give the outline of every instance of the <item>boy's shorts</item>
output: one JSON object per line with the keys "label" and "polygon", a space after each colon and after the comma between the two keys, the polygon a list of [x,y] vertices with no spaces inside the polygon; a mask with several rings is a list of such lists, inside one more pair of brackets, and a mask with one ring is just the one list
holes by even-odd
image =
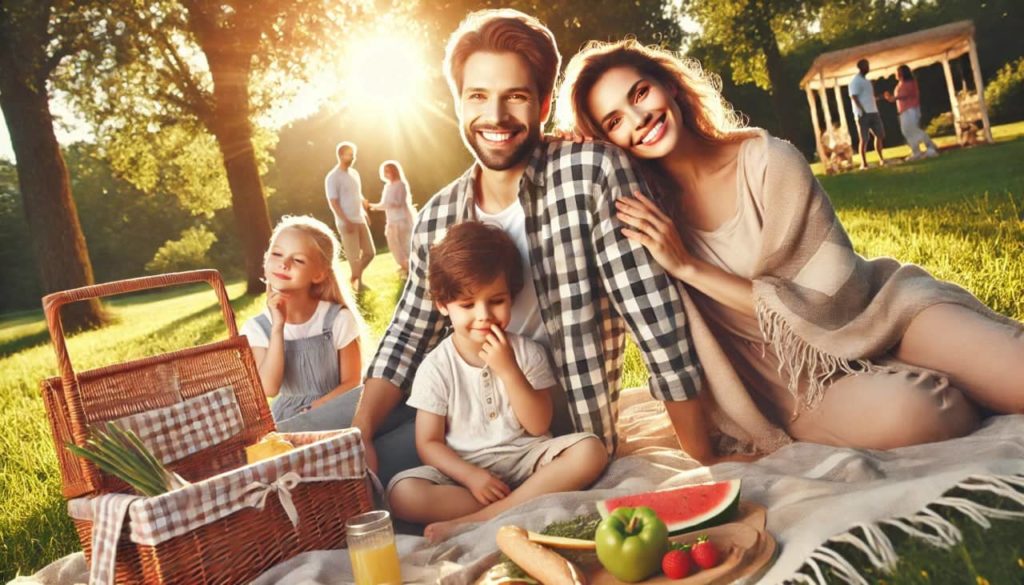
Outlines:
{"label": "boy's shorts", "polygon": [[[466,459],[469,463],[489,471],[508,484],[513,489],[522,483],[538,469],[548,464],[568,448],[590,437],[597,439],[596,435],[588,433],[575,433],[537,441],[514,451],[497,454],[485,453],[475,457]],[[450,478],[433,466],[424,465],[401,472],[394,476],[388,484],[385,494],[385,501],[389,500],[391,491],[400,480],[413,478],[423,479],[438,485],[461,485],[456,481]]]}

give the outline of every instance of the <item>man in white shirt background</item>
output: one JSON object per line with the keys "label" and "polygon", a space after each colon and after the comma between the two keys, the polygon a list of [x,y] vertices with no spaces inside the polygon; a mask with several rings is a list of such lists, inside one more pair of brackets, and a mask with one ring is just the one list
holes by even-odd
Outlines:
{"label": "man in white shirt background", "polygon": [[336,148],[338,163],[327,175],[325,179],[326,198],[335,218],[335,225],[340,235],[343,252],[350,265],[352,288],[357,291],[363,289],[362,273],[375,256],[375,249],[369,227],[365,210],[368,204],[361,192],[361,180],[359,174],[353,166],[356,159],[356,146],[349,142],[340,142]]}
{"label": "man in white shirt background", "polygon": [[883,124],[878,109],[872,83],[865,78],[870,69],[868,60],[862,59],[857,62],[859,73],[851,80],[849,91],[854,113],[856,117],[859,136],[859,151],[861,158],[861,169],[867,168],[868,164],[866,158],[867,146],[869,135],[874,135],[875,148],[880,160],[880,166],[885,164],[883,153],[885,132]]}

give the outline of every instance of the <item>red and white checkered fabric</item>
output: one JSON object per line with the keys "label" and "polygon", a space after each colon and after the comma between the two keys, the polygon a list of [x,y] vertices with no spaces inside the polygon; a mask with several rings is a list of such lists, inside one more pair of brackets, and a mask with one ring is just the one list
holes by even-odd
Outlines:
{"label": "red and white checkered fabric", "polygon": [[[365,478],[366,471],[361,438],[357,428],[317,433],[286,433],[284,437],[298,444],[312,442],[281,455],[233,470],[158,496],[137,499],[128,507],[132,542],[152,546],[181,535],[247,507],[262,507],[268,497],[274,492],[294,523],[302,523],[291,503],[290,490],[298,483],[316,481],[330,481]],[[96,498],[80,498],[69,501],[69,513],[75,518],[92,520],[97,524],[111,525],[116,521],[120,527],[120,519],[111,517],[103,506],[104,496]],[[103,548],[116,549],[116,534],[109,530],[94,529],[94,534],[104,539],[115,538],[115,543]],[[100,545],[94,539],[93,550],[100,550]]]}
{"label": "red and white checkered fabric", "polygon": [[166,464],[181,460],[193,454],[216,445],[241,433],[244,427],[243,418],[233,389],[229,385],[173,405],[120,418],[112,422],[122,429],[133,431],[159,460]]}

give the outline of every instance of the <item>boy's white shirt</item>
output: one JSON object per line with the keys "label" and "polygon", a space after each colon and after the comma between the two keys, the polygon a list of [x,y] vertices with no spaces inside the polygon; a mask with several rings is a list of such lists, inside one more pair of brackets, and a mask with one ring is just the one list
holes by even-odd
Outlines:
{"label": "boy's white shirt", "polygon": [[[286,323],[284,327],[284,340],[289,341],[318,336],[322,333],[324,320],[331,303],[321,300],[310,319],[303,323],[297,324]],[[332,328],[332,338],[337,349],[342,349],[359,336],[359,329],[354,316],[351,311],[346,308],[342,308],[335,319]],[[269,339],[255,319],[251,317],[241,328],[240,333],[248,338],[249,346],[264,348],[269,347]],[[262,314],[272,321],[269,310],[265,309]]]}
{"label": "boy's white shirt", "polygon": [[[487,367],[477,368],[466,363],[457,351],[450,335],[425,357],[414,379],[408,403],[412,407],[446,417],[446,444],[464,458],[475,457],[485,453],[501,454],[521,451],[522,447],[541,439],[527,433],[513,411],[502,381]],[[509,333],[507,337],[520,367],[527,380],[536,391],[543,391],[557,384],[545,350],[540,344],[525,337]]]}
{"label": "boy's white shirt", "polygon": [[477,219],[483,223],[495,225],[507,233],[514,242],[521,257],[521,264],[523,272],[523,289],[516,294],[513,304],[511,319],[506,331],[530,338],[550,349],[550,340],[543,321],[531,272],[532,268],[529,261],[529,245],[525,224],[525,211],[518,198],[513,204],[495,214],[488,214],[478,207],[476,209]]}

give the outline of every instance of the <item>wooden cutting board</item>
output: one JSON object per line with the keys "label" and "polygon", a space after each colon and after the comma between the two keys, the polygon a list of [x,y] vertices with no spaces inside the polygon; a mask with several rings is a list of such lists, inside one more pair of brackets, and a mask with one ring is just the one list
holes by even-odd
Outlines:
{"label": "wooden cutting board", "polygon": [[[722,554],[722,563],[716,567],[698,572],[683,579],[673,580],[660,573],[641,583],[652,585],[671,583],[675,585],[708,585],[731,582],[754,574],[764,569],[774,556],[777,545],[774,539],[766,529],[766,512],[763,506],[747,502],[741,502],[738,516],[732,523],[671,537],[670,541],[685,544],[693,543],[702,535],[706,535]],[[629,585],[617,579],[598,564],[588,565],[584,567],[590,585]]]}

